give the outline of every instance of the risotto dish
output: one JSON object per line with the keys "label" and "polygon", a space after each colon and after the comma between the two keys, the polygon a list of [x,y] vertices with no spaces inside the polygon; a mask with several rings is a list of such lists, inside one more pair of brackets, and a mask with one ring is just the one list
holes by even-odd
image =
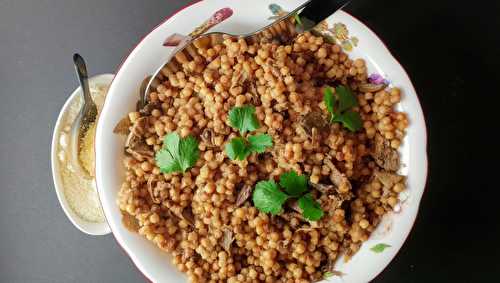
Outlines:
{"label": "risotto dish", "polygon": [[162,75],[155,83],[147,104],[123,119],[115,129],[116,133],[127,135],[124,164],[126,175],[117,200],[126,227],[142,235],[172,256],[173,264],[188,276],[189,282],[316,282],[328,276],[342,276],[334,267],[341,255],[347,260],[356,253],[381,221],[383,216],[398,207],[398,194],[405,189],[405,177],[397,173],[400,168],[399,148],[403,140],[408,123],[407,114],[394,110],[403,95],[396,86],[369,80],[364,59],[349,58],[339,45],[326,42],[323,37],[307,32],[284,41],[263,37],[258,43],[230,37],[217,41],[206,40],[176,56],[173,61],[162,69]]}

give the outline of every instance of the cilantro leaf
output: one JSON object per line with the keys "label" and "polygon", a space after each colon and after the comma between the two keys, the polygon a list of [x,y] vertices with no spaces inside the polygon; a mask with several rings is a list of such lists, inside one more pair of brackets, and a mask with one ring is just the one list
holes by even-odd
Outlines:
{"label": "cilantro leaf", "polygon": [[353,94],[351,90],[344,86],[340,85],[336,88],[336,92],[339,102],[339,107],[337,111],[341,113],[350,108],[358,106],[358,103],[356,98]]}
{"label": "cilantro leaf", "polygon": [[290,197],[281,191],[280,192],[278,185],[272,180],[269,181],[262,181],[258,182],[253,192],[253,202],[256,208],[265,213],[270,213],[274,215],[279,214],[282,210],[282,206],[286,201]]}
{"label": "cilantro leaf", "polygon": [[260,126],[259,122],[255,114],[255,106],[243,106],[241,107],[234,107],[230,110],[229,115],[229,119],[230,125],[234,128],[238,129],[242,135],[249,131],[253,131],[259,128]]}
{"label": "cilantro leaf", "polygon": [[299,176],[295,171],[291,171],[286,173],[285,173],[280,176],[280,184],[285,190],[285,192],[292,196],[296,196],[295,197],[299,196],[306,191],[307,191],[307,180],[306,176],[302,175]]}
{"label": "cilantro leaf", "polygon": [[180,165],[177,161],[172,155],[166,148],[162,149],[156,153],[155,158],[157,164],[160,168],[161,172],[166,173],[180,172],[182,169]]}
{"label": "cilantro leaf", "polygon": [[326,271],[323,275],[323,279],[327,279],[334,276],[334,274],[332,272],[328,271]]}
{"label": "cilantro leaf", "polygon": [[387,248],[392,246],[389,245],[384,243],[380,243],[370,248],[370,250],[376,253],[380,253],[384,251]]}
{"label": "cilantro leaf", "polygon": [[249,149],[252,152],[263,153],[267,147],[271,147],[273,144],[271,136],[270,136],[266,134],[259,134],[261,135],[250,136],[248,137]]}
{"label": "cilantro leaf", "polygon": [[332,270],[330,271],[326,271],[323,275],[323,279],[327,279],[334,276],[342,277],[347,274],[340,271]]}
{"label": "cilantro leaf", "polygon": [[320,220],[324,213],[319,204],[312,197],[310,193],[308,193],[300,198],[298,201],[298,205],[301,210],[303,215],[307,220],[314,221]]}
{"label": "cilantro leaf", "polygon": [[295,22],[298,24],[296,25],[303,26],[303,24],[299,15],[300,14],[295,13],[294,16]]}
{"label": "cilantro leaf", "polygon": [[198,141],[194,137],[190,136],[181,139],[177,133],[173,132],[168,134],[164,139],[163,148],[155,154],[155,159],[157,164],[160,168],[160,171],[164,173],[184,172],[195,164],[199,157]]}
{"label": "cilantro leaf", "polygon": [[225,149],[226,153],[231,160],[243,160],[250,155],[251,152],[249,147],[247,145],[245,139],[239,137],[237,138],[233,138],[227,145],[226,143]]}
{"label": "cilantro leaf", "polygon": [[350,110],[348,111],[347,111],[341,115],[337,116],[333,119],[333,121],[342,123],[344,127],[348,128],[351,132],[355,132],[362,128],[362,121],[360,116],[359,113]]}
{"label": "cilantro leaf", "polygon": [[327,108],[328,112],[330,112],[332,116],[335,116],[335,111],[334,109],[336,101],[335,97],[331,88],[330,87],[326,87],[324,91],[324,102]]}
{"label": "cilantro leaf", "polygon": [[360,114],[349,109],[358,106],[356,98],[352,93],[350,89],[344,86],[337,86],[336,91],[334,95],[331,88],[327,87],[324,91],[324,95],[323,99],[328,111],[331,115],[331,122],[339,122],[343,124],[343,126],[353,132],[357,131],[362,128],[362,120]]}
{"label": "cilantro leaf", "polygon": [[192,136],[187,137],[180,140],[179,151],[179,161],[181,165],[182,169],[183,173],[184,172],[189,168],[195,165],[199,157],[198,141]]}

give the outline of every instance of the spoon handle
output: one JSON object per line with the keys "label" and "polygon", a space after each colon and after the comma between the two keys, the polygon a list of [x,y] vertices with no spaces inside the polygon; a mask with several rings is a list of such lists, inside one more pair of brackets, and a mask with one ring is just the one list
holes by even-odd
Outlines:
{"label": "spoon handle", "polygon": [[341,9],[351,2],[350,0],[312,0],[307,3],[305,7],[299,14],[301,18],[305,18],[313,22],[313,26],[318,24],[330,16],[336,11]]}
{"label": "spoon handle", "polygon": [[85,103],[84,105],[91,102],[93,103],[93,101],[91,97],[90,92],[88,80],[88,75],[85,61],[84,60],[78,53],[73,54],[73,59],[76,72],[82,88]]}

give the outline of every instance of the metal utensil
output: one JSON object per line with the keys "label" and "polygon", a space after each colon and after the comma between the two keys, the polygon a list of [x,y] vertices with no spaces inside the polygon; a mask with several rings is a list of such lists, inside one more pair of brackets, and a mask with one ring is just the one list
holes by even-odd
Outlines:
{"label": "metal utensil", "polygon": [[72,164],[75,169],[83,176],[89,178],[93,177],[93,172],[89,172],[82,166],[80,157],[81,141],[89,129],[90,125],[96,121],[97,113],[97,107],[92,98],[90,92],[88,80],[88,75],[86,65],[84,59],[78,54],[74,54],[73,59],[75,68],[81,87],[83,94],[83,101],[81,109],[72,126],[71,133],[71,138],[72,146],[71,150]]}
{"label": "metal utensil", "polygon": [[[182,64],[198,55],[196,49],[221,42],[226,38],[242,38],[249,42],[258,42],[263,39],[271,40],[286,41],[292,38],[299,32],[303,32],[311,30],[318,24],[336,11],[347,5],[351,1],[347,0],[309,0],[291,12],[279,18],[269,25],[252,33],[244,35],[236,35],[220,32],[203,33],[212,26],[207,25],[206,28],[200,28],[193,32],[188,36],[183,37],[166,62],[153,75],[149,77],[149,81],[145,87],[146,78],[141,86],[141,97],[138,105],[140,109],[148,103],[150,92],[154,91],[154,86],[159,81],[158,79],[175,73],[182,68]],[[297,31],[294,21],[299,17],[302,24],[301,29]]]}

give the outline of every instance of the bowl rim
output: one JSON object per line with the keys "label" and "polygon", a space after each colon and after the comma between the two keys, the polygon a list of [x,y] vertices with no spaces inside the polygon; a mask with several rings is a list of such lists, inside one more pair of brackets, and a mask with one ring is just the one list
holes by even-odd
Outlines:
{"label": "bowl rim", "polygon": [[[61,108],[54,126],[52,136],[50,157],[51,155],[51,172],[55,191],[60,204],[66,216],[75,227],[83,233],[94,236],[105,235],[111,233],[111,229],[107,223],[106,217],[104,222],[99,223],[88,221],[77,215],[69,205],[64,194],[64,187],[59,169],[60,165],[58,161],[57,151],[59,138],[63,125],[63,119],[68,109],[74,101],[82,92],[81,87],[78,87],[70,94]],[[114,74],[101,74],[89,78],[89,82],[91,85],[95,83],[110,84],[114,77]],[[99,200],[101,202],[100,197]]]}
{"label": "bowl rim", "polygon": [[[393,253],[389,257],[388,263],[377,273],[369,280],[372,280],[386,269],[405,243],[415,224],[422,198],[427,189],[428,167],[428,155],[427,144],[428,140],[427,133],[427,129],[424,112],[419,99],[415,88],[405,69],[393,54],[382,39],[367,25],[351,14],[343,10],[340,10],[336,13],[343,13],[352,18],[353,21],[365,28],[367,33],[368,33],[380,43],[382,44],[383,50],[392,60],[396,67],[400,68],[403,72],[401,73],[409,83],[409,87],[414,91],[418,108],[416,112],[420,112],[419,117],[423,119],[417,122],[419,126],[423,126],[423,130],[421,133],[421,138],[423,141],[422,150],[425,154],[421,156],[423,185],[422,192],[416,200],[416,213],[407,218],[411,221],[411,228],[406,231],[401,237],[403,244]],[[121,72],[124,64],[134,52],[144,41],[147,37],[170,20],[172,18],[182,11],[204,1],[205,0],[196,0],[180,8],[168,16],[167,16],[157,25],[142,37],[123,59],[117,68],[115,78]],[[112,228],[110,227],[113,237],[121,249],[123,249],[134,265],[145,278],[151,282],[155,282],[139,267],[141,264],[135,261],[137,260],[117,238]],[[100,199],[102,193],[98,185],[97,188]],[[114,82],[114,77],[109,87],[111,87]],[[107,219],[106,210],[104,210],[104,215]],[[107,96],[104,105],[108,100]],[[99,124],[100,118],[97,123]]]}

